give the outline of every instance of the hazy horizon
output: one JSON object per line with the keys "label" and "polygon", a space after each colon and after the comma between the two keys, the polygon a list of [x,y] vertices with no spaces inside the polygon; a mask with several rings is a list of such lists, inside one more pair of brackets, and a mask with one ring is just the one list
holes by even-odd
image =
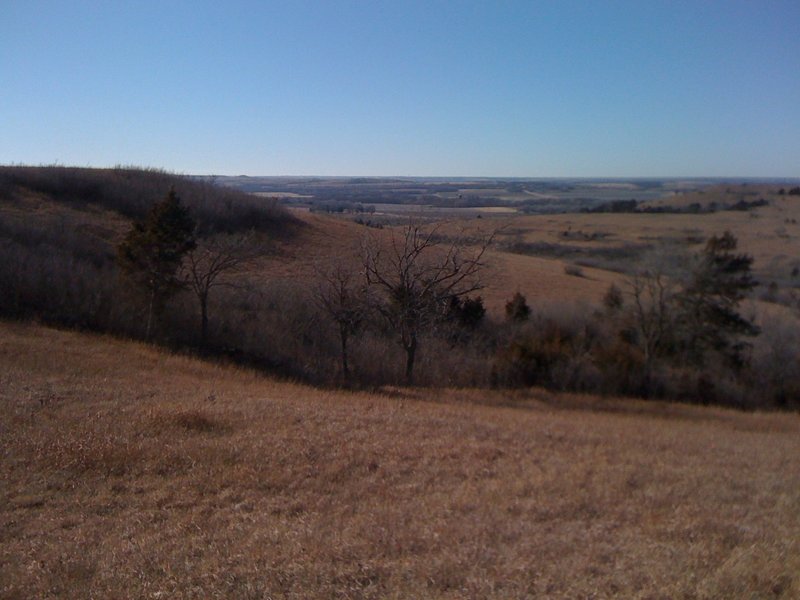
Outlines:
{"label": "hazy horizon", "polygon": [[271,175],[243,174],[226,175],[215,173],[175,173],[191,177],[247,178],[301,179],[307,178],[314,179],[414,179],[437,180],[496,180],[555,181],[559,180],[572,181],[606,181],[610,182],[625,181],[679,181],[683,180],[696,181],[762,181],[766,182],[775,181],[800,181],[800,176],[701,176],[652,176],[648,175],[634,176],[609,176],[605,175],[591,176],[523,176],[475,175],[428,175],[382,174],[376,175],[354,174],[329,175],[325,174]]}
{"label": "hazy horizon", "polygon": [[576,176],[566,175],[551,176],[543,175],[530,176],[520,175],[509,176],[495,175],[446,175],[384,174],[321,174],[317,173],[299,174],[273,174],[235,173],[227,174],[212,172],[186,172],[173,170],[158,166],[124,165],[80,165],[56,163],[44,164],[9,163],[0,165],[2,167],[86,169],[125,169],[162,171],[169,174],[194,178],[242,178],[265,179],[369,179],[450,180],[509,180],[532,181],[585,181],[589,182],[652,181],[666,181],[753,182],[775,183],[800,181],[800,176],[784,175],[765,176],[761,175],[741,176],[671,175],[667,176],[649,175],[623,176],[595,175],[580,175]]}

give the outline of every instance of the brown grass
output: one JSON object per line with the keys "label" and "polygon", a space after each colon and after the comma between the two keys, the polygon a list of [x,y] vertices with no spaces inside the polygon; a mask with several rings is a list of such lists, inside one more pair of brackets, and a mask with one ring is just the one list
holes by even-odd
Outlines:
{"label": "brown grass", "polygon": [[149,347],[26,325],[0,324],[0,598],[420,598],[507,598],[520,597],[609,598],[800,598],[800,418],[795,414],[751,414],[678,405],[531,392],[439,391],[392,389],[373,394],[324,391],[270,380],[249,372],[162,353]]}
{"label": "brown grass", "polygon": [[[599,304],[611,283],[620,283],[620,274],[581,266],[586,277],[576,278],[564,272],[569,265],[566,261],[511,253],[496,248],[487,253],[486,268],[481,275],[485,288],[478,292],[490,313],[499,318],[503,317],[505,304],[516,291],[521,291],[532,304],[543,305],[555,300],[563,304],[566,297],[584,304]],[[388,240],[391,234],[389,228],[382,230],[369,229],[348,221],[325,215],[299,213],[298,217],[307,225],[291,243],[281,245],[281,253],[263,262],[263,270],[272,278],[285,278],[294,281],[303,281],[311,285],[319,269],[332,262],[331,257],[351,263],[356,270],[360,269],[359,249],[365,235]],[[455,237],[465,232],[486,235],[492,231],[510,223],[527,232],[525,239],[529,236],[531,242],[551,239],[538,230],[540,223],[533,217],[514,217],[508,221],[501,219],[474,224],[466,220],[456,220],[442,225],[442,233]],[[498,236],[499,242],[508,241],[502,231]],[[551,237],[558,242],[558,233],[554,230]]]}
{"label": "brown grass", "polygon": [[[739,239],[739,250],[755,257],[754,270],[757,277],[764,281],[787,278],[800,254],[800,201],[793,197],[762,194],[769,200],[770,205],[745,212],[720,212],[704,214],[572,214],[519,217],[504,220],[498,219],[497,224],[505,224],[507,233],[499,237],[500,242],[517,240],[531,243],[542,242],[588,249],[616,248],[644,244],[658,246],[666,244],[670,252],[681,245],[694,252],[701,247],[699,243],[711,236],[729,230]],[[584,240],[574,237],[563,237],[564,232],[580,232],[590,238],[593,234],[603,236],[597,240]],[[640,253],[632,250],[630,259],[635,260]],[[592,284],[587,281],[587,291]]]}
{"label": "brown grass", "polygon": [[[771,204],[748,212],[719,212],[708,214],[569,214],[522,216],[490,215],[483,219],[456,219],[442,226],[441,232],[456,236],[464,230],[487,233],[497,228],[496,245],[487,257],[487,267],[483,277],[486,287],[480,294],[491,314],[502,318],[505,303],[518,290],[534,305],[574,303],[597,306],[611,283],[620,285],[624,275],[607,270],[602,259],[592,260],[591,251],[624,249],[630,266],[642,255],[642,246],[665,247],[670,255],[683,246],[690,252],[700,250],[702,240],[729,229],[738,237],[740,250],[754,256],[754,274],[765,286],[775,280],[784,292],[800,283],[800,277],[791,274],[800,264],[800,203],[792,196],[780,196],[760,190],[748,199],[765,196]],[[390,231],[372,229],[341,219],[319,214],[296,213],[303,225],[292,238],[273,240],[270,255],[259,260],[259,270],[272,280],[284,279],[313,287],[317,270],[332,261],[330,257],[351,261],[355,268],[359,267],[358,249],[365,235],[388,238]],[[106,211],[66,206],[42,196],[32,195],[0,206],[0,215],[10,222],[53,223],[59,220],[76,223],[82,234],[101,239],[109,245],[116,244],[130,225],[126,220]],[[590,253],[562,258],[516,254],[504,250],[516,242],[551,245]],[[711,188],[709,192],[672,198],[667,201],[677,204],[693,201],[724,200],[730,195],[735,201],[739,196]],[[584,277],[574,277],[564,271],[579,261]],[[625,257],[614,267],[627,266]]]}

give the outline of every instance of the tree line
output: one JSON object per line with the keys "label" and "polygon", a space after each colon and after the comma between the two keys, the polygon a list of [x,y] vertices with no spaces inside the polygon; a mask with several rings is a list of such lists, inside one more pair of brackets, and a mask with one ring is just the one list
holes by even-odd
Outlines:
{"label": "tree line", "polygon": [[[380,238],[366,236],[356,256],[318,268],[316,280],[307,293],[306,319],[330,327],[336,340],[338,373],[328,380],[346,384],[375,383],[362,359],[354,370],[351,345],[371,338],[371,345],[393,343],[399,351],[395,378],[413,385],[420,346],[426,345],[427,363],[443,361],[464,372],[456,381],[474,380],[494,386],[542,385],[559,389],[628,394],[649,397],[678,397],[686,399],[749,405],[748,395],[757,381],[752,368],[750,340],[759,334],[759,328],[741,312],[740,304],[756,284],[751,272],[753,258],[738,251],[736,239],[729,231],[712,237],[684,268],[683,278],[653,259],[620,286],[610,286],[601,309],[572,321],[536,316],[519,291],[507,302],[504,322],[491,322],[478,292],[483,288],[484,258],[493,236],[472,239],[443,237],[438,227],[411,223]],[[154,208],[143,223],[136,223],[118,249],[120,264],[148,298],[147,337],[153,311],[162,311],[165,298],[183,288],[194,292],[201,317],[201,345],[208,342],[208,301],[214,284],[225,280],[227,274],[245,266],[252,256],[239,247],[203,245],[205,261],[199,261],[190,216],[172,192]],[[772,400],[786,404],[786,386]],[[320,354],[322,347],[309,343],[307,352]],[[474,364],[482,358],[485,367],[476,374]],[[369,360],[382,360],[378,352]]]}
{"label": "tree line", "polygon": [[[370,386],[401,384],[507,387],[537,385],[556,389],[733,404],[744,407],[798,405],[797,346],[759,343],[759,330],[741,306],[753,286],[752,257],[738,250],[736,238],[728,232],[709,238],[704,248],[678,267],[654,259],[607,293],[601,308],[550,311],[530,305],[521,293],[510,294],[504,316],[488,315],[480,295],[487,276],[486,256],[493,236],[450,236],[435,225],[412,224],[366,236],[351,256],[318,265],[313,279],[270,277],[263,267],[272,234],[250,229],[231,231],[203,225],[194,209],[184,205],[174,188],[132,223],[111,252],[87,246],[84,237],[59,238],[57,224],[33,237],[21,222],[0,221],[4,261],[0,265],[0,309],[7,317],[40,319],[50,323],[114,333],[255,365],[277,374],[319,384]],[[778,350],[789,360],[776,361]]]}

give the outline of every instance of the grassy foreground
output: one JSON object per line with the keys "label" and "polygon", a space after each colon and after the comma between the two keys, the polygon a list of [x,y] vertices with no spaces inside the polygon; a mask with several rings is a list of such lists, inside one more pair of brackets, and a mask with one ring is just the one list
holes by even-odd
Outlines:
{"label": "grassy foreground", "polygon": [[411,598],[618,597],[639,598],[800,598],[800,417],[795,414],[746,414],[725,410],[530,392],[391,390],[378,394],[325,391],[271,380],[250,372],[172,355],[141,345],[28,325],[0,324],[0,598]]}

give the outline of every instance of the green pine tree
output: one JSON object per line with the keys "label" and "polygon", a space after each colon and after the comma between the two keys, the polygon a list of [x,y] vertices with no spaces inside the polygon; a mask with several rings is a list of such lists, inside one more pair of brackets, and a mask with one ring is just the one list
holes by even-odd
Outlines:
{"label": "green pine tree", "polygon": [[727,230],[721,237],[714,236],[709,239],[703,252],[699,255],[697,264],[688,283],[678,298],[685,348],[691,360],[701,364],[708,351],[714,351],[726,358],[735,366],[742,366],[742,352],[747,346],[740,337],[758,335],[759,329],[738,312],[739,304],[757,284],[751,274],[753,258],[749,255],[736,253],[737,239]]}
{"label": "green pine tree", "polygon": [[118,263],[123,271],[146,295],[148,305],[145,336],[149,340],[154,316],[160,314],[166,301],[183,286],[178,275],[185,254],[195,247],[194,231],[195,223],[188,209],[182,205],[173,188],[163,200],[154,204],[143,221],[135,223],[118,248]]}

